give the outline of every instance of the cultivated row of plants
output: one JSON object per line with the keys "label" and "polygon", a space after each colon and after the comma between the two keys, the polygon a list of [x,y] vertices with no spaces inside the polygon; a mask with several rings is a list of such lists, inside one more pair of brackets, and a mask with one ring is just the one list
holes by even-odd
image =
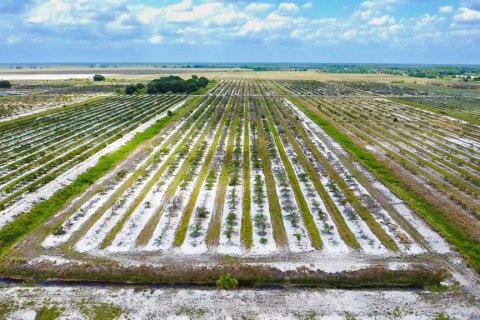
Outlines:
{"label": "cultivated row of plants", "polygon": [[405,228],[369,194],[332,153],[319,135],[311,131],[310,126],[299,121],[297,112],[282,99],[275,96],[275,88],[266,82],[229,81],[222,84],[209,94],[199,98],[197,109],[182,120],[139,159],[128,172],[109,180],[97,193],[93,192],[74,210],[65,215],[64,220],[42,244],[46,247],[68,248],[74,246],[78,251],[94,253],[109,252],[166,251],[177,248],[188,254],[199,254],[212,251],[228,254],[260,254],[276,252],[282,248],[299,252],[322,250],[338,253],[360,250],[374,254],[399,251],[409,253],[423,251]]}
{"label": "cultivated row of plants", "polygon": [[[440,233],[464,255],[470,263],[478,269],[480,258],[478,254],[478,186],[478,149],[461,143],[465,141],[477,143],[480,137],[470,124],[449,119],[422,110],[375,99],[321,99],[317,97],[301,97],[290,95],[290,99],[317,124],[344,147],[352,156],[368,168],[389,188]],[[406,207],[400,208],[398,219],[405,219],[414,224],[416,223]],[[409,233],[418,241],[422,241],[419,234],[415,235],[414,227]],[[426,236],[426,228],[416,232]],[[288,94],[287,90],[282,91],[280,86],[276,85],[280,92]]]}
{"label": "cultivated row of plants", "polygon": [[[85,160],[143,123],[165,112],[170,108],[181,101],[181,98],[166,97],[158,99],[149,98],[137,100],[126,103],[112,104],[109,112],[104,111],[97,118],[89,117],[84,122],[80,120],[78,125],[87,127],[79,134],[74,132],[77,125],[67,117],[63,118],[69,122],[69,130],[71,134],[66,145],[58,146],[56,141],[52,139],[45,143],[38,142],[34,147],[39,148],[34,161],[28,156],[18,159],[13,155],[13,159],[7,159],[0,176],[0,205],[3,209],[11,205],[24,194],[34,192],[44,185],[53,180],[62,173]],[[24,147],[29,147],[29,136],[23,138]],[[55,135],[55,127],[46,129],[50,135]],[[62,126],[62,118],[59,118],[58,126]],[[41,135],[44,133],[36,131],[29,134],[37,133]],[[68,115],[75,118],[75,114]],[[93,114],[97,110],[93,109]]]}

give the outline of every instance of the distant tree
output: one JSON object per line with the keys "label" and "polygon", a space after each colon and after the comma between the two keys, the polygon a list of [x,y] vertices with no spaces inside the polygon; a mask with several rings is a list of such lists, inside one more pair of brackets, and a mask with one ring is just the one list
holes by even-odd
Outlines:
{"label": "distant tree", "polygon": [[204,77],[200,77],[198,80],[198,85],[201,87],[205,87],[207,86],[209,81],[208,80],[208,79]]}
{"label": "distant tree", "polygon": [[136,85],[136,89],[140,90],[145,88],[145,85],[141,83],[137,83]]}
{"label": "distant tree", "polygon": [[185,89],[184,90],[188,93],[190,93],[196,91],[198,89],[198,85],[196,81],[193,79],[189,79],[191,80],[187,80],[184,85]]}
{"label": "distant tree", "polygon": [[198,76],[196,75],[192,75],[192,79],[197,80],[198,78]]}
{"label": "distant tree", "polygon": [[0,80],[0,88],[10,88],[11,86],[11,85],[10,81],[4,80]]}
{"label": "distant tree", "polygon": [[105,79],[106,78],[102,75],[96,74],[95,76],[94,74],[93,80],[96,81],[104,81]]}
{"label": "distant tree", "polygon": [[125,94],[129,95],[134,94],[137,90],[136,86],[132,85],[127,85],[129,86],[126,86],[125,90]]}

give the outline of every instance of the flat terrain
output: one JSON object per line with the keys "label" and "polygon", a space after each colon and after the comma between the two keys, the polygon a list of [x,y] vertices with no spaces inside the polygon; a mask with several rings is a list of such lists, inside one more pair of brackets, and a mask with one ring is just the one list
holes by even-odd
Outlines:
{"label": "flat terrain", "polygon": [[[0,292],[3,301],[15,301],[15,307],[0,303],[0,314],[23,317],[44,310],[80,318],[97,310],[146,318],[169,315],[202,318],[226,316],[272,318],[273,309],[286,318],[328,317],[388,318],[403,317],[430,319],[443,314],[471,320],[479,316],[480,168],[479,89],[456,89],[449,85],[415,84],[413,78],[369,75],[329,75],[316,72],[264,72],[208,70],[199,73],[219,81],[207,94],[188,95],[128,96],[113,93],[116,87],[153,76],[132,71],[129,77],[95,85],[83,80],[69,80],[65,83],[28,80],[15,85],[24,95],[10,99],[49,95],[62,96],[78,87],[87,89],[62,107],[38,107],[14,107],[0,124],[0,149],[0,272],[7,284]],[[258,287],[225,294],[208,288],[224,273],[232,273],[243,287]],[[148,287],[139,292],[128,285],[202,285],[197,289]],[[13,282],[18,279],[45,284],[51,279],[57,280],[52,287],[27,288]],[[108,285],[101,289],[87,286],[97,280]],[[173,301],[170,309],[151,307]],[[283,288],[296,285],[316,287],[311,289]],[[125,299],[139,301],[129,306],[118,301]],[[349,291],[325,290],[317,287],[345,288]],[[228,303],[234,299],[242,301],[242,305]],[[226,303],[228,311],[215,307]],[[69,281],[77,282],[79,286],[69,287]],[[370,291],[350,289],[368,287]],[[122,287],[107,286],[115,282]]]}

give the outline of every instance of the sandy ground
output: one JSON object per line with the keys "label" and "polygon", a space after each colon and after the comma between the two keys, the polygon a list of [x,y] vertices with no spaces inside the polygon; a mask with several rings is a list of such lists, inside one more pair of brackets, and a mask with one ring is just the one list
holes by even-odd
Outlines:
{"label": "sandy ground", "polygon": [[7,319],[35,319],[36,313],[43,308],[53,308],[65,319],[99,318],[96,310],[102,310],[108,315],[116,314],[119,319],[435,319],[438,315],[450,316],[456,319],[478,319],[480,312],[479,306],[453,293],[434,293],[423,291],[407,291],[395,290],[381,291],[325,290],[321,289],[315,290],[284,289],[266,290],[245,289],[233,291],[221,291],[213,289],[169,288],[133,288],[81,287],[30,287],[12,286],[0,289],[0,317],[4,313]]}
{"label": "sandy ground", "polygon": [[[134,138],[136,134],[146,130],[158,120],[166,116],[167,110],[146,122],[141,124],[136,128],[126,134],[121,138],[115,141],[83,162],[71,168],[52,181],[43,186],[36,191],[28,194],[15,203],[10,207],[1,212],[0,221],[0,228],[3,227],[19,215],[27,211],[36,203],[42,200],[50,197],[58,190],[73,182],[78,176],[96,164],[101,157],[117,150]],[[184,100],[169,109],[170,110],[174,111],[185,104],[186,100]]]}
{"label": "sandy ground", "polygon": [[423,84],[439,81],[425,78],[414,78],[406,76],[400,76],[377,74],[353,74],[331,73],[321,73],[314,70],[304,71],[264,71],[260,72],[244,69],[212,69],[152,68],[145,67],[125,68],[83,69],[65,68],[57,68],[29,70],[24,70],[0,69],[0,79],[9,80],[50,80],[81,79],[92,78],[94,74],[102,74],[109,78],[118,80],[123,79],[128,79],[144,81],[153,79],[170,74],[178,75],[187,78],[194,74],[212,79],[221,80],[252,79],[277,80],[313,80],[336,81],[371,81],[382,82],[401,81]]}
{"label": "sandy ground", "polygon": [[0,79],[7,80],[54,80],[77,79],[89,79],[93,78],[94,74],[67,74],[69,73],[61,74],[47,74],[43,73],[27,74],[13,73],[11,74],[0,74]]}

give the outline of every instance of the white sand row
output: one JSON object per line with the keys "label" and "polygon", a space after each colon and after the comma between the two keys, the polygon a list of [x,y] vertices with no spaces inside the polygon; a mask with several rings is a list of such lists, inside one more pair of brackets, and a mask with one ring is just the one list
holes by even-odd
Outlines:
{"label": "white sand row", "polygon": [[[171,249],[177,227],[183,215],[185,209],[187,205],[195,184],[198,178],[198,173],[201,168],[201,164],[197,169],[195,174],[196,178],[189,182],[185,189],[178,188],[174,196],[164,210],[149,242],[143,247],[139,249],[149,251],[161,250],[163,251]],[[208,147],[212,142],[215,129],[208,134],[205,140]],[[179,200],[177,206],[178,208],[171,210],[173,202],[172,201],[178,202],[174,200]],[[208,151],[206,149],[204,156],[205,157]]]}
{"label": "white sand row", "polygon": [[[348,171],[333,153],[331,153],[323,142],[315,135],[310,135],[313,142],[317,145],[319,150],[325,157],[329,158],[336,169],[340,171],[340,175],[356,194],[357,198],[370,197],[379,209],[378,212],[372,212],[373,215],[385,231],[396,243],[403,253],[404,252],[414,254],[425,252],[413,239],[412,237],[399,226],[398,226],[385,209],[380,206],[371,196],[368,192],[357,180],[352,177],[349,178],[353,183],[348,183],[347,179]],[[299,117],[301,117],[303,121],[302,125],[311,131],[312,131],[323,136],[325,134],[321,128],[320,128],[304,114],[297,109],[291,102],[287,101],[286,105],[293,109]],[[401,241],[399,235],[406,237],[409,241]],[[335,148],[343,149],[339,145]],[[356,187],[352,187],[353,184]]]}
{"label": "white sand row", "polygon": [[[243,174],[243,161],[240,161],[240,166],[238,174],[238,185],[234,186],[227,185],[226,193],[226,197],[223,209],[220,238],[218,252],[226,254],[241,254],[243,249],[241,241],[241,225],[243,213],[243,194],[244,192],[242,180]],[[242,157],[244,148],[243,129],[243,123],[244,119],[242,117],[243,121],[239,121],[238,125],[240,129],[240,139],[238,139],[236,135],[233,143],[233,151],[238,141],[241,146],[240,160]],[[228,216],[231,212],[235,214],[235,221],[232,227],[232,233],[230,239],[227,237],[228,227],[227,220]],[[233,192],[235,194],[237,203],[236,208],[232,210],[229,204],[229,198]],[[232,154],[232,162],[235,158],[235,154]],[[237,135],[236,132],[231,133]]]}
{"label": "white sand row", "polygon": [[130,288],[60,287],[19,287],[5,287],[0,293],[0,299],[13,308],[7,315],[7,319],[33,320],[40,309],[45,306],[56,306],[61,312],[61,319],[88,319],[84,312],[91,305],[110,305],[119,307],[126,313],[120,318],[137,319],[239,319],[246,318],[263,319],[306,319],[313,316],[320,320],[342,320],[349,314],[356,319],[382,319],[429,320],[441,314],[455,319],[476,319],[480,311],[479,306],[471,303],[463,295],[441,294],[422,291],[392,290],[339,290],[331,289],[305,290],[301,289],[279,290],[264,290],[248,289],[232,291],[187,289],[163,289],[141,290]]}
{"label": "white sand row", "polygon": [[[215,133],[222,129],[223,136],[216,148],[209,170],[211,169],[214,161],[217,160],[219,171],[216,176],[215,182],[209,191],[206,187],[207,181],[205,180],[202,185],[190,218],[187,234],[185,240],[180,249],[183,253],[190,254],[200,254],[207,251],[206,238],[207,231],[212,219],[215,208],[215,199],[220,175],[224,164],[229,133],[229,128],[225,127],[222,128],[218,127],[215,131]],[[202,218],[199,215],[199,210],[202,210],[206,216]],[[208,141],[207,145],[211,146],[213,139],[213,131],[212,134],[212,141]]]}
{"label": "white sand row", "polygon": [[[168,187],[174,178],[181,166],[187,160],[185,159],[177,167],[172,174],[166,170],[155,183],[155,186],[150,189],[143,200],[135,209],[115,238],[110,246],[105,249],[111,252],[128,251],[135,250],[136,240],[139,235],[151,218],[160,208],[163,202],[162,200]],[[158,163],[158,167],[150,174],[149,181],[152,181],[154,175],[160,166],[164,164],[170,156],[172,156],[181,139],[169,146],[169,152],[162,156],[162,160]],[[194,129],[195,124],[188,129],[183,138],[191,133],[194,133],[190,138],[194,143],[198,140],[197,138],[205,126],[205,123],[199,129]],[[180,130],[182,130],[180,125],[178,129],[174,130],[165,141]],[[199,116],[200,118],[207,108],[205,108]],[[186,121],[184,118],[182,123]]]}
{"label": "white sand row", "polygon": [[[136,134],[144,131],[153,125],[158,120],[166,116],[167,110],[165,112],[140,125],[135,129],[126,134],[121,138],[110,144],[108,146],[85,161],[73,167],[59,176],[54,180],[48,183],[34,192],[26,194],[16,202],[1,213],[0,220],[0,228],[1,228],[21,214],[28,211],[36,203],[42,200],[50,197],[56,192],[73,182],[78,176],[97,164],[98,160],[105,155],[114,152],[130,141]],[[169,109],[173,111],[184,105],[186,101],[182,101]]]}
{"label": "white sand row", "polygon": [[[42,244],[45,247],[56,246],[69,240],[73,233],[74,233],[80,229],[82,225],[92,217],[98,209],[102,207],[106,203],[116,190],[121,187],[122,183],[130,178],[133,174],[133,172],[145,164],[150,159],[146,155],[139,161],[134,163],[129,166],[127,176],[117,181],[115,177],[110,178],[116,183],[105,193],[96,194],[93,198],[88,201],[70,218],[63,225],[66,232],[64,235],[49,235]],[[161,140],[163,141],[167,140],[176,133],[185,121],[184,119],[182,121],[174,125],[167,135]],[[164,146],[160,143],[152,149],[150,154],[156,154]],[[69,225],[69,227],[65,226]]]}
{"label": "white sand row", "polygon": [[115,202],[114,207],[108,209],[102,216],[85,234],[75,245],[75,249],[80,252],[86,252],[98,249],[101,243],[105,238],[109,232],[119,221],[138,196],[142,190],[147,184],[149,180],[147,179],[139,179]]}

